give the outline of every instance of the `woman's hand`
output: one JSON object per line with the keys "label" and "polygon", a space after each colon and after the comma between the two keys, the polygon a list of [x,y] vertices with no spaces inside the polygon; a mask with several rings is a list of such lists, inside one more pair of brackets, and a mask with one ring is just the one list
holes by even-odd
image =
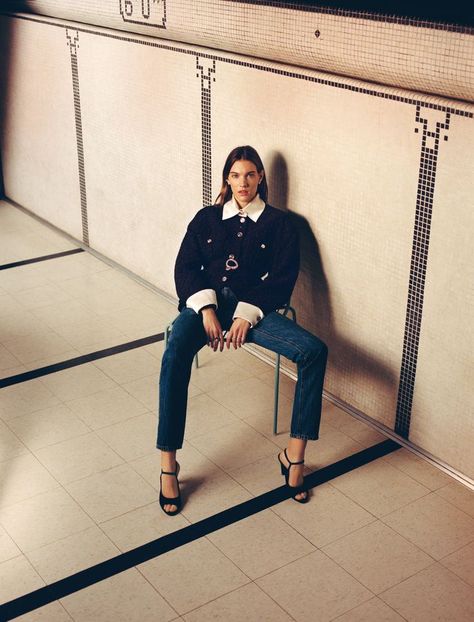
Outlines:
{"label": "woman's hand", "polygon": [[247,334],[251,326],[247,320],[240,318],[236,318],[233,323],[230,329],[227,333],[226,338],[227,348],[230,348],[231,342],[234,346],[234,350],[242,346],[245,342]]}
{"label": "woman's hand", "polygon": [[222,353],[224,346],[224,339],[221,325],[213,308],[206,308],[201,311],[203,321],[203,325],[208,338],[208,346],[212,348],[215,352],[219,348]]}

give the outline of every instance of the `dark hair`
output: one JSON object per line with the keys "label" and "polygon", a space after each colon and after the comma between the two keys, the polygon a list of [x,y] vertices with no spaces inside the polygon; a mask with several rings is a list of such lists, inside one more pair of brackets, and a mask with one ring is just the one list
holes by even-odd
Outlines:
{"label": "dark hair", "polygon": [[261,199],[266,202],[268,197],[268,189],[264,167],[261,158],[255,149],[248,145],[234,148],[229,154],[224,165],[222,176],[222,184],[219,195],[217,196],[215,205],[224,205],[232,196],[232,192],[231,188],[227,183],[227,179],[234,163],[239,160],[245,160],[250,161],[255,164],[258,173],[263,171],[264,175],[258,187],[258,193]]}

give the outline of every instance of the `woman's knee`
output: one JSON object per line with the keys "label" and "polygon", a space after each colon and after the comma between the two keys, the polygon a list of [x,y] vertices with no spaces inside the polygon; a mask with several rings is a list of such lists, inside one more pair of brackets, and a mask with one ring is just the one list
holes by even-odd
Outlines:
{"label": "woman's knee", "polygon": [[312,362],[316,360],[326,360],[328,355],[328,348],[325,342],[318,337],[313,334],[311,341],[308,345],[306,353],[307,359]]}

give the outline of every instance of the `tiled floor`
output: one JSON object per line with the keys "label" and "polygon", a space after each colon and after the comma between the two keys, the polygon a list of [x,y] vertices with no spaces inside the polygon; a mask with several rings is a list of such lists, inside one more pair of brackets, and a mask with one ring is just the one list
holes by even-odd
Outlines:
{"label": "tiled floor", "polygon": [[[245,351],[200,354],[201,365],[192,375],[185,445],[179,453],[184,508],[176,517],[165,516],[157,504],[160,458],[155,448],[157,385],[163,343],[157,343],[0,389],[0,602],[9,600],[238,504],[283,483],[275,456],[287,442],[293,382],[285,377],[281,389],[280,435],[272,436],[272,369]],[[20,620],[133,621],[163,620],[290,621],[470,621],[474,619],[474,493],[403,448],[314,489],[307,506],[286,501],[19,618]],[[162,331],[176,312],[175,306],[88,253],[79,254],[0,271],[0,377],[6,377]],[[0,264],[74,248],[73,243],[6,203],[0,201]],[[382,435],[325,402],[319,442],[309,443],[306,462],[309,472],[381,441]]]}

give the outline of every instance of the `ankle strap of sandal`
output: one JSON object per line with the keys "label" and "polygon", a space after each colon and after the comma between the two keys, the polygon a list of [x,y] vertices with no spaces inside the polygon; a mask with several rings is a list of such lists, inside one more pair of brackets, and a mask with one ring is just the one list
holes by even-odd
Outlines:
{"label": "ankle strap of sandal", "polygon": [[179,463],[176,460],[176,465],[175,469],[177,469],[173,472],[168,472],[161,469],[161,474],[172,475],[177,475],[179,471],[180,467]]}
{"label": "ankle strap of sandal", "polygon": [[290,465],[295,465],[304,464],[304,459],[300,461],[296,462],[292,462],[289,458],[287,454],[287,451],[285,447],[284,452],[285,456]]}

